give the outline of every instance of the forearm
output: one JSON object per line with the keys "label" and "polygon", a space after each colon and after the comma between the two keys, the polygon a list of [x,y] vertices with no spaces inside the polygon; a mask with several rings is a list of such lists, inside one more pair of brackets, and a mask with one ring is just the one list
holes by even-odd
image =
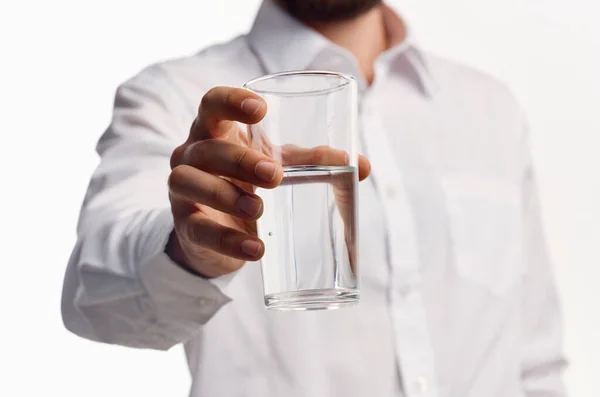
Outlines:
{"label": "forearm", "polygon": [[136,212],[127,218],[87,228],[80,237],[70,260],[64,287],[62,310],[64,322],[67,328],[80,336],[97,341],[141,348],[166,349],[191,338],[203,324],[207,322],[228,299],[219,289],[208,281],[187,272],[180,268],[163,252],[172,226],[169,209]]}
{"label": "forearm", "polygon": [[196,110],[161,67],[151,66],[120,86],[116,93],[112,122],[98,142],[97,149],[101,161],[91,180],[79,218],[77,244],[70,259],[63,289],[62,310],[64,323],[69,330],[88,339],[134,347],[164,349],[189,339],[229,300],[216,285],[220,280],[208,280],[186,271],[175,263],[164,251],[174,226],[170,206],[167,184],[170,172],[169,159],[175,148],[184,141]]}

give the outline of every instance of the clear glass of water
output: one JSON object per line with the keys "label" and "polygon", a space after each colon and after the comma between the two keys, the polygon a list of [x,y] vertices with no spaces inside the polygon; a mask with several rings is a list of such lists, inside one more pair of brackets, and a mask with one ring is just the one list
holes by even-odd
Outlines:
{"label": "clear glass of water", "polygon": [[311,310],[339,308],[356,304],[359,300],[357,249],[357,194],[358,172],[357,111],[357,84],[353,77],[337,73],[320,71],[303,71],[299,72],[284,72],[259,78],[246,83],[244,87],[265,99],[268,107],[266,117],[258,124],[248,126],[250,145],[281,163],[285,169],[283,183],[275,189],[256,189],[264,204],[264,212],[257,225],[259,237],[265,242],[265,253],[261,263],[266,308],[276,310]]}

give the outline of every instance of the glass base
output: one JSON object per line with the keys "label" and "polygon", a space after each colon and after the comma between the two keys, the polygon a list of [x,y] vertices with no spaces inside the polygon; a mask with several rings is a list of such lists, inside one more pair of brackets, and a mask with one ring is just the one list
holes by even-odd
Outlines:
{"label": "glass base", "polygon": [[359,303],[360,299],[360,291],[352,289],[315,289],[313,290],[304,290],[272,294],[265,296],[265,305],[269,310],[280,311],[297,311],[320,310],[329,310],[353,306]]}

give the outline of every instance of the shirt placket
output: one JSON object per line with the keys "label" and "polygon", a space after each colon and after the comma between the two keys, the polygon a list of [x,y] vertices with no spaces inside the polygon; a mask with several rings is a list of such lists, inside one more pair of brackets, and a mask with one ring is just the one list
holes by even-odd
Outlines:
{"label": "shirt placket", "polygon": [[373,93],[377,87],[373,86],[362,96],[360,126],[362,130],[363,143],[372,165],[374,183],[384,210],[390,275],[388,289],[389,312],[394,329],[396,357],[406,397],[439,396],[435,373],[434,356],[428,329],[425,308],[420,288],[421,276],[415,225],[402,173],[395,160]]}

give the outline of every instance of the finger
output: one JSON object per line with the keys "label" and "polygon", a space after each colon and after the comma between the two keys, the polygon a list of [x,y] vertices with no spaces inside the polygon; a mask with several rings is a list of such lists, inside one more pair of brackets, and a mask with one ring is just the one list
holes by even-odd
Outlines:
{"label": "finger", "polygon": [[232,178],[257,186],[268,188],[273,188],[279,185],[283,177],[283,170],[280,164],[267,156],[250,148],[219,140],[207,140],[197,142],[188,146],[183,157],[184,163],[209,173]]}
{"label": "finger", "polygon": [[260,259],[264,253],[264,245],[262,241],[256,237],[222,225],[212,220],[203,213],[197,212],[185,219],[179,229],[179,238],[187,242],[226,256],[244,260],[254,261]]}
{"label": "finger", "polygon": [[328,146],[319,146],[311,148],[306,148],[294,145],[285,145],[281,147],[281,152],[282,164],[286,166],[305,165],[316,165],[339,166],[348,165],[348,156],[346,152],[341,150],[338,150]]}
{"label": "finger", "polygon": [[[282,164],[285,166],[292,165],[316,165],[343,166],[349,164],[349,158],[347,152],[327,146],[320,146],[312,148],[304,148],[293,145],[284,145],[281,149]],[[359,180],[364,180],[369,176],[371,169],[370,161],[364,155],[359,155],[358,162],[358,166]]]}
{"label": "finger", "polygon": [[243,189],[224,179],[197,169],[186,165],[182,165],[174,168],[169,178],[169,184],[170,194],[177,198],[211,207],[219,211],[247,220],[256,220],[262,214],[263,208],[262,200],[256,195]]}
{"label": "finger", "polygon": [[371,164],[367,157],[363,155],[359,155],[358,160],[359,170],[359,181],[361,181],[365,179],[370,175],[371,171]]}
{"label": "finger", "polygon": [[215,87],[207,92],[203,97],[198,112],[198,117],[193,123],[190,137],[194,140],[208,139],[222,137],[226,135],[233,130],[237,131],[238,127],[235,120],[247,124],[254,124],[260,121],[266,115],[266,102],[257,95],[245,89],[229,87]]}

